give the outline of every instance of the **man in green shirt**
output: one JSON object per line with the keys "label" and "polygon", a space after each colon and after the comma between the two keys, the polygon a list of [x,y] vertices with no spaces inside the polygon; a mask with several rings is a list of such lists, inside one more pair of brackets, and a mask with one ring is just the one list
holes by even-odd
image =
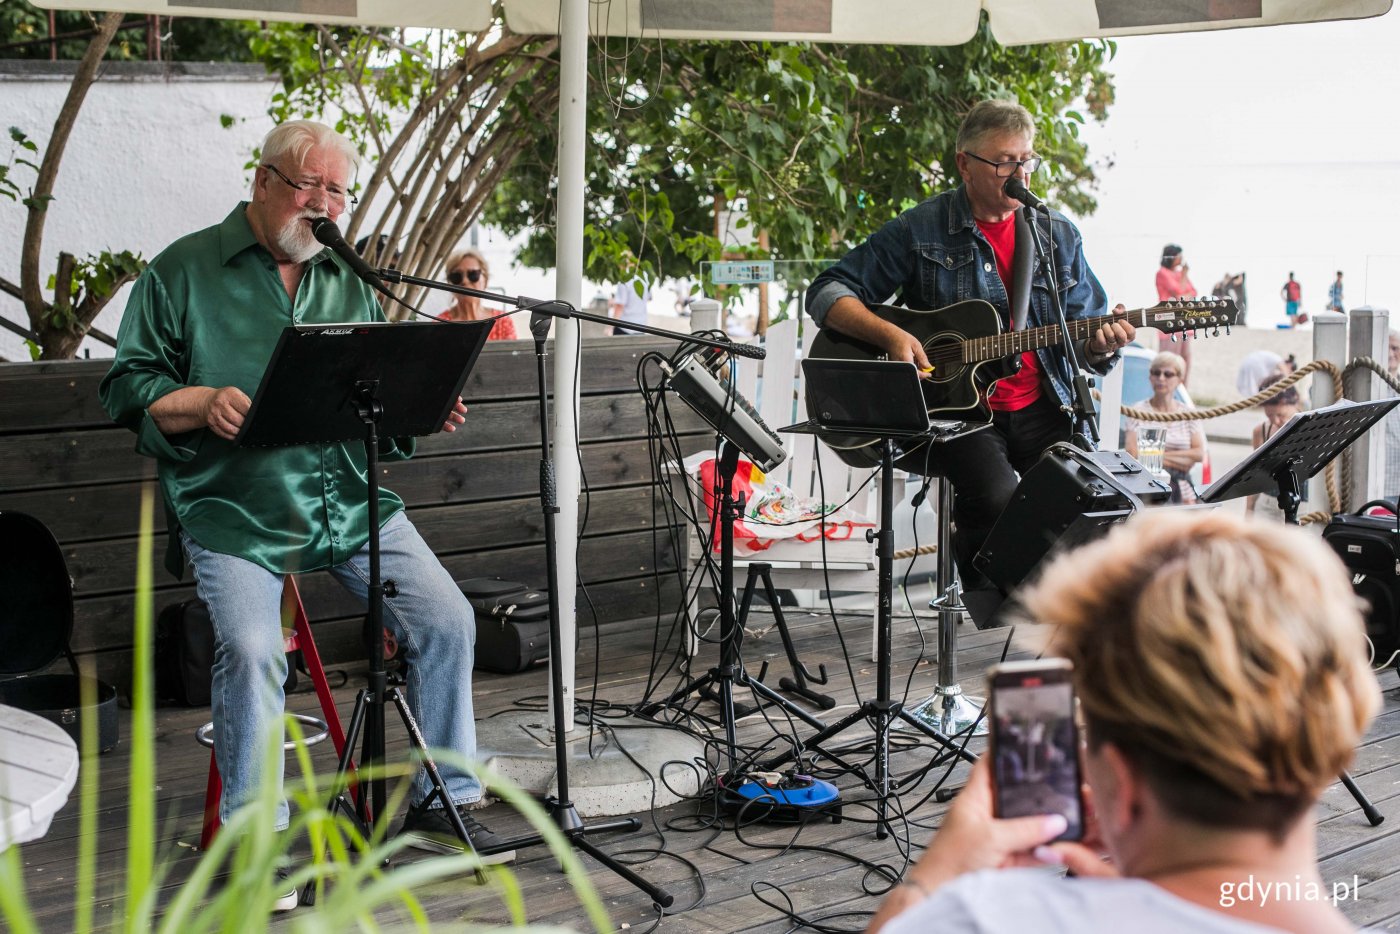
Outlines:
{"label": "man in green shirt", "polygon": [[[115,363],[99,388],[104,407],[115,420],[137,432],[137,451],[156,458],[172,539],[166,564],[179,576],[188,560],[201,598],[208,604],[217,639],[212,691],[215,750],[223,780],[221,818],[256,798],[260,781],[282,781],[280,756],[275,775],[262,775],[267,743],[281,740],[286,667],[279,609],[284,574],[326,569],[362,601],[366,599],[369,534],[365,454],[361,442],[249,449],[233,444],[281,332],[288,325],[384,319],[369,287],[312,236],[308,220],[323,216],[336,220],[353,200],[346,189],[357,153],[346,139],[320,123],[296,120],[277,127],[265,139],[250,202],[240,204],[221,223],[176,241],[152,261],[136,282],[120,328]],[[397,593],[385,600],[384,619],[408,653],[410,704],[428,745],[472,757],[477,749],[471,691],[475,626],[472,608],[404,514],[402,500],[386,489],[381,492],[381,563],[383,579],[396,581]],[[420,807],[432,786],[420,770],[403,830],[427,848],[450,851],[451,826],[443,809]],[[483,795],[477,777],[444,761],[441,773],[479,851],[500,841],[464,810]],[[381,456],[402,459],[413,454],[412,439],[384,440]],[[466,409],[460,402],[443,430],[455,430]],[[277,816],[279,830],[289,823],[285,799]]]}

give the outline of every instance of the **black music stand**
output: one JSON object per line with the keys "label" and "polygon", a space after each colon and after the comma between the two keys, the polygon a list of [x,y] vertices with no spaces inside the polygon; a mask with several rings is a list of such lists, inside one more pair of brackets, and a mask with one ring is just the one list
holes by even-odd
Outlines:
{"label": "black music stand", "polygon": [[[1356,440],[1400,404],[1400,397],[1362,402],[1339,401],[1323,408],[1296,414],[1287,424],[1201,495],[1201,502],[1213,503],[1253,494],[1276,496],[1287,524],[1297,525],[1302,483],[1317,474]],[[1373,827],[1385,819],[1355,783],[1349,772],[1343,771],[1339,777]]]}
{"label": "black music stand", "polygon": [[[905,448],[950,440],[978,427],[955,423],[933,423],[928,419],[925,400],[916,378],[913,382],[888,378],[881,381],[887,391],[873,406],[867,398],[840,399],[843,392],[861,384],[840,368],[809,364],[842,364],[850,361],[804,361],[804,375],[819,402],[810,422],[782,429],[795,432],[865,437],[879,444],[881,450],[879,531],[866,531],[867,539],[875,542],[878,561],[878,585],[876,638],[877,692],[875,698],[864,701],[859,708],[788,751],[762,762],[760,768],[770,772],[810,747],[855,775],[861,771],[821,745],[852,726],[869,721],[875,735],[875,775],[866,781],[876,795],[876,838],[883,839],[891,834],[887,800],[896,792],[889,768],[889,734],[897,719],[921,732],[958,757],[970,762],[977,758],[950,737],[916,717],[891,696],[894,528],[894,465],[897,442]],[[851,416],[851,421],[837,424],[829,419]],[[913,365],[887,362],[888,367]]]}
{"label": "black music stand", "polygon": [[1200,497],[1202,502],[1213,503],[1253,494],[1276,496],[1287,523],[1296,525],[1303,482],[1316,474],[1400,403],[1400,398],[1360,402],[1340,401],[1319,409],[1298,413],[1287,424],[1206,490]]}
{"label": "black music stand", "polygon": [[[385,704],[393,702],[434,788],[423,804],[440,797],[450,823],[469,851],[476,852],[401,690],[388,685],[384,662],[383,598],[396,592],[394,581],[381,581],[378,462],[380,432],[391,438],[425,435],[438,431],[450,415],[490,331],[491,322],[378,322],[289,327],[283,331],[235,443],[246,446],[339,443],[362,437],[366,451],[369,540],[368,608],[363,633],[369,668],[365,686],[357,696],[338,766],[336,788],[345,789],[356,742],[363,730],[362,767],[381,764],[385,746]],[[337,792],[329,807],[343,809],[368,837],[368,827],[384,813],[385,778],[371,778],[369,802],[362,793],[353,806],[344,790]],[[302,899],[309,903],[314,893],[309,882]]]}

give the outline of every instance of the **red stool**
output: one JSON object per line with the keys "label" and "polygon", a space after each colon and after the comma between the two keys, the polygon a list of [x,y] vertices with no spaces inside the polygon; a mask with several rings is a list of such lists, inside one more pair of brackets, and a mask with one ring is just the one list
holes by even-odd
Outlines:
{"label": "red stool", "polygon": [[[285,579],[281,610],[286,652],[301,651],[323,712],[324,721],[302,715],[293,715],[316,732],[306,739],[307,745],[315,745],[330,736],[338,758],[344,753],[345,739],[338,713],[294,578],[288,575]],[[201,727],[195,735],[199,742],[210,747],[210,760],[200,847],[206,851],[220,827],[219,806],[222,790],[222,783],[213,749],[212,722]],[[353,775],[354,765],[352,760],[350,767]],[[285,748],[293,748],[289,742]]]}

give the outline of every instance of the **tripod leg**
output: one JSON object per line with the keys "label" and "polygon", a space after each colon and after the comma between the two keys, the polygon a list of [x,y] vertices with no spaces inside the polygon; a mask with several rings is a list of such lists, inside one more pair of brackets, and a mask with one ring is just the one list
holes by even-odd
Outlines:
{"label": "tripod leg", "polygon": [[1340,775],[1340,779],[1362,810],[1367,819],[1372,826],[1377,826],[1383,822],[1385,818],[1356,784],[1349,772],[1343,771]]}
{"label": "tripod leg", "polygon": [[581,833],[576,832],[569,835],[570,842],[577,849],[587,854],[613,872],[638,888],[662,908],[670,907],[674,902],[674,897],[665,890],[655,885],[639,875],[629,867],[614,858],[597,847]]}
{"label": "tripod leg", "polygon": [[912,715],[906,710],[901,709],[896,715],[899,719],[928,736],[947,750],[967,762],[972,763],[979,757],[975,754],[967,751],[963,746],[944,734],[932,728],[918,718]]}

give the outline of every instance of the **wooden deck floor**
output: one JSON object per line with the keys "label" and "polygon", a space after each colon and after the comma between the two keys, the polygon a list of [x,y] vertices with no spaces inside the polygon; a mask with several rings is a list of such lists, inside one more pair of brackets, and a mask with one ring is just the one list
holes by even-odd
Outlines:
{"label": "wooden deck floor", "polygon": [[[869,823],[868,795],[852,777],[841,778],[846,818],[840,824],[812,823],[795,838],[793,828],[754,826],[741,831],[696,828],[695,803],[681,803],[644,816],[643,832],[596,839],[610,853],[663,846],[667,854],[637,867],[644,876],[670,888],[677,904],[661,923],[662,930],[678,932],[786,932],[792,922],[764,901],[783,903],[785,895],[803,917],[859,931],[865,916],[832,916],[874,910],[879,900],[865,891],[880,884],[858,860],[901,867],[903,845],[894,837],[877,840]],[[1360,786],[1389,818],[1381,827],[1370,827],[1340,783],[1328,789],[1316,810],[1324,881],[1359,880],[1358,900],[1340,906],[1355,923],[1383,930],[1400,927],[1400,683],[1392,671],[1383,678],[1385,706],[1358,753],[1353,772]],[[158,798],[169,869],[164,897],[168,898],[195,864],[207,758],[192,736],[208,710],[163,708],[158,713]],[[70,929],[78,827],[77,805],[70,801],[45,838],[21,848],[30,898],[43,931]],[[637,703],[647,678],[653,626],[647,621],[602,628],[598,698],[620,705]],[[102,803],[98,826],[99,872],[98,918],[111,902],[103,887],[122,877],[128,724],[123,720],[122,746],[101,759]],[[540,848],[521,852],[514,866],[531,921],[585,929],[587,924],[552,858]],[[507,923],[506,912],[492,894],[462,878],[417,893],[435,922]],[[807,663],[826,662],[832,675],[827,690],[844,706],[855,699],[829,616],[793,611],[789,622]],[[585,858],[615,925],[645,932],[658,918],[644,894]],[[911,675],[910,701],[925,698],[936,681],[936,665],[920,659],[920,640],[910,619],[896,621],[894,688],[898,697]],[[484,718],[546,691],[543,670],[516,676],[477,675],[477,714]],[[959,658],[965,689],[977,693],[983,669],[1001,654],[1007,630],[982,633],[963,625]],[[874,693],[875,667],[869,660],[869,616],[842,616],[861,696]],[[946,805],[921,801],[933,785],[933,776],[903,793],[913,841],[924,842]],[[776,632],[746,643],[750,670],[756,672],[764,657],[775,658],[773,684],[786,670]],[[579,650],[579,698],[590,695],[596,647],[586,635]],[[497,832],[526,829],[518,817],[498,804],[481,815]],[[908,775],[930,760],[926,747],[899,752],[894,758],[897,774]],[[757,715],[741,724],[740,742],[761,744],[774,734]],[[359,680],[352,672],[347,686],[336,693],[346,717]],[[1026,657],[1032,650],[1030,634],[1020,633],[1013,642],[1010,657]],[[313,695],[293,696],[291,708],[314,713]],[[318,759],[329,770],[333,758],[326,743],[316,751]],[[934,622],[924,618],[929,657],[933,655]],[[391,747],[402,747],[401,731],[390,726]],[[981,752],[985,740],[975,738],[968,748]],[[868,734],[858,730],[846,735],[857,741]],[[829,721],[849,707],[822,715]],[[275,922],[284,927],[296,913]]]}

